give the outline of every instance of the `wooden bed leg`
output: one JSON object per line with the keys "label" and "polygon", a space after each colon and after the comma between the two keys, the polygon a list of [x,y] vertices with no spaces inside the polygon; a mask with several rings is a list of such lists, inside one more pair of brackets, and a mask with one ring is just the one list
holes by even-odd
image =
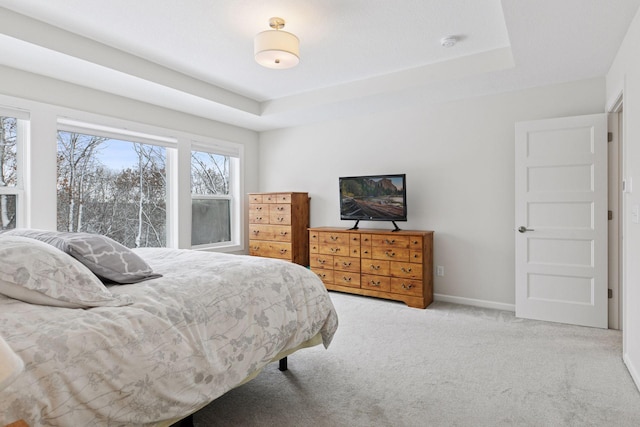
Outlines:
{"label": "wooden bed leg", "polygon": [[285,357],[279,360],[279,368],[277,368],[281,371],[286,371],[288,370],[287,363],[287,357]]}

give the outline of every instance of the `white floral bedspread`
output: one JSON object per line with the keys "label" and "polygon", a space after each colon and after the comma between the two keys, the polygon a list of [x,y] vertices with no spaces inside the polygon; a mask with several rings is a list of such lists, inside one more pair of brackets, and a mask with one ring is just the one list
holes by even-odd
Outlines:
{"label": "white floral bedspread", "polygon": [[323,284],[313,273],[298,265],[265,258],[171,249],[137,249],[138,253],[163,277],[136,284],[110,287],[111,292],[131,295],[135,301],[133,305],[121,307],[100,307],[88,309],[69,309],[28,304],[0,295],[0,334],[25,362],[25,371],[6,389],[0,392],[0,426],[23,418],[31,426],[90,426],[153,425],[160,421],[185,416],[233,388],[249,375],[262,368],[281,351],[293,348],[320,333],[326,348],[330,342],[337,326],[337,316]]}

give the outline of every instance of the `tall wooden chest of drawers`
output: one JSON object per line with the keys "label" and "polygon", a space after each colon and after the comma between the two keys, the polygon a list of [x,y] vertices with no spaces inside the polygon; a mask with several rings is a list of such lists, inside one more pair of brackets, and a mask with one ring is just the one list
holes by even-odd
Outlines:
{"label": "tall wooden chest of drawers", "polygon": [[310,255],[310,268],[324,281],[326,289],[402,301],[411,307],[426,308],[433,300],[433,231],[389,231],[374,229],[345,230],[341,228],[320,227],[309,229]]}
{"label": "tall wooden chest of drawers", "polygon": [[307,232],[309,225],[309,200],[308,193],[292,192],[283,192],[279,193],[249,193],[249,255],[283,259],[305,266],[309,266],[309,245]]}

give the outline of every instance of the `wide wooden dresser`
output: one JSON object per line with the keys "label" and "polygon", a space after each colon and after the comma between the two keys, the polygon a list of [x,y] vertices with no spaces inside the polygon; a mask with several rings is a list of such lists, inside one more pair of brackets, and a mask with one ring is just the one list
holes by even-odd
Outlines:
{"label": "wide wooden dresser", "polygon": [[433,300],[433,231],[390,231],[375,229],[366,229],[348,230],[340,228],[319,227],[309,229],[310,267],[323,281],[327,289],[362,295],[401,301],[411,307],[426,308]]}
{"label": "wide wooden dresser", "polygon": [[276,193],[249,193],[249,255],[283,259],[305,266],[309,266],[309,245],[307,233],[309,225],[309,198],[308,193],[296,192],[280,192]]}

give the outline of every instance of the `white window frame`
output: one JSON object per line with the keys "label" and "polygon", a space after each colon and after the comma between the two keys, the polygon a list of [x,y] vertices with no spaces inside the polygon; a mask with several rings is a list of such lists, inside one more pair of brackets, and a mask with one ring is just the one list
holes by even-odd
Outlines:
{"label": "white window frame", "polygon": [[16,161],[16,182],[16,186],[12,187],[4,187],[0,186],[0,195],[12,195],[16,197],[16,228],[21,228],[26,227],[26,194],[25,190],[26,186],[25,182],[27,162],[25,161],[30,139],[30,114],[25,111],[0,107],[0,116],[16,118],[17,122]]}
{"label": "white window frame", "polygon": [[[243,161],[243,147],[239,144],[219,140],[199,138],[196,140],[191,140],[189,155],[190,160],[193,151],[202,152],[226,156],[230,157],[229,168],[229,195],[203,195],[191,193],[191,201],[195,200],[218,199],[230,200],[230,227],[231,239],[227,242],[221,242],[197,245],[191,245],[191,249],[204,250],[214,250],[224,252],[239,251],[244,249],[243,216],[243,205],[241,197],[243,185],[241,178],[242,165]],[[193,204],[193,203],[190,204],[190,214]],[[189,177],[192,175],[189,169]],[[189,190],[192,186],[189,182]],[[191,160],[188,165],[191,167]],[[191,234],[191,226],[189,231]]]}
{"label": "white window frame", "polygon": [[172,213],[177,209],[174,208],[177,199],[173,195],[176,170],[174,166],[177,155],[178,143],[178,139],[172,136],[163,135],[159,128],[158,134],[121,127],[81,121],[66,117],[59,117],[57,121],[57,131],[77,133],[150,145],[161,146],[166,149],[166,157],[165,161],[167,185],[166,192],[166,226],[165,247],[171,248],[177,246],[177,240],[176,236],[177,230],[174,224],[176,222],[175,217]]}

